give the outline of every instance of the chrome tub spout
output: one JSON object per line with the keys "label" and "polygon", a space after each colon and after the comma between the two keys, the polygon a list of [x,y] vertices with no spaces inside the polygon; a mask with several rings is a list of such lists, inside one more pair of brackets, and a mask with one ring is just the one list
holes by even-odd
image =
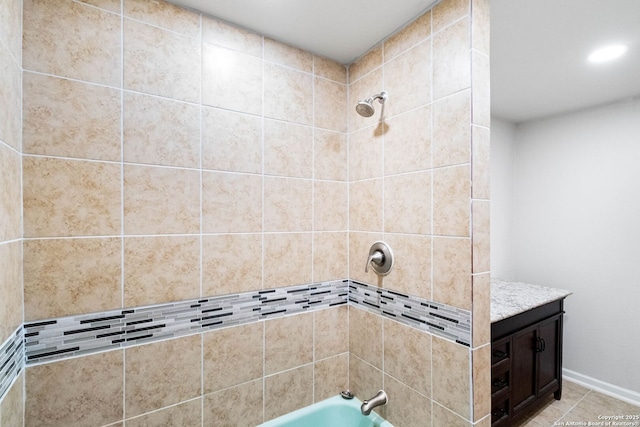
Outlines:
{"label": "chrome tub spout", "polygon": [[363,415],[368,416],[374,408],[380,406],[385,405],[388,401],[387,395],[384,390],[380,390],[375,396],[367,400],[365,400],[361,406],[361,411]]}

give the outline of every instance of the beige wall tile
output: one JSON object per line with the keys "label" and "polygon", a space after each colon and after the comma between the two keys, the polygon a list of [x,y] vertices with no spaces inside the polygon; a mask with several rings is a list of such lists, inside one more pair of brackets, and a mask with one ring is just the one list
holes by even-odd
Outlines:
{"label": "beige wall tile", "polygon": [[385,233],[384,240],[392,249],[394,258],[394,264],[391,273],[384,278],[384,288],[391,289],[403,293],[431,300],[432,296],[431,276],[432,274],[432,237],[418,235]]}
{"label": "beige wall tile", "polygon": [[314,207],[314,231],[336,231],[347,230],[348,226],[348,183],[321,181],[315,181],[313,194],[314,198],[313,209]]}
{"label": "beige wall tile", "polygon": [[204,107],[202,111],[202,168],[207,169],[254,173],[262,173],[262,121],[260,117],[242,114],[224,110]]}
{"label": "beige wall tile", "polygon": [[124,122],[123,126],[124,161],[128,162],[172,166],[179,166],[196,168],[200,167],[200,108],[190,104],[139,94],[126,92],[124,96]]}
{"label": "beige wall tile", "polygon": [[169,407],[143,416],[127,420],[126,423],[127,427],[169,426],[194,427],[202,427],[202,402],[200,398]]}
{"label": "beige wall tile", "polygon": [[490,88],[490,60],[487,55],[474,51],[472,54],[472,65],[473,95],[472,122],[486,127],[490,127],[491,117],[491,112],[490,105],[491,101]]}
{"label": "beige wall tile", "polygon": [[23,291],[21,271],[22,271],[22,257],[21,242],[15,241],[13,242],[0,244],[0,281],[3,285],[0,288],[0,301],[2,301],[0,308],[0,343],[4,343],[8,337],[16,331],[23,321]]}
{"label": "beige wall tile", "polygon": [[382,229],[383,221],[383,179],[374,179],[370,180],[357,182],[350,184],[349,198],[350,210],[349,216],[350,224],[350,229],[356,231],[378,231]]}
{"label": "beige wall tile", "polygon": [[431,395],[431,334],[415,329],[392,320],[383,319],[384,334],[384,367],[385,373],[402,382],[427,397]]}
{"label": "beige wall tile", "polygon": [[477,421],[488,415],[491,411],[491,346],[488,344],[480,348],[473,350],[472,354],[473,372],[473,396],[474,411],[473,419]]}
{"label": "beige wall tile", "polygon": [[436,426],[459,427],[473,427],[473,424],[456,414],[450,410],[434,402],[433,405],[433,425]]}
{"label": "beige wall tile", "polygon": [[314,129],[314,175],[315,179],[320,179],[340,181],[348,181],[348,161],[347,152],[348,144],[346,134],[327,131],[319,129]]}
{"label": "beige wall tile", "polygon": [[202,291],[203,297],[259,290],[262,286],[262,234],[229,234],[227,235],[202,236]]}
{"label": "beige wall tile", "polygon": [[313,73],[313,54],[300,49],[266,37],[264,39],[264,60],[293,68],[308,73]]}
{"label": "beige wall tile", "polygon": [[434,114],[433,123],[433,163],[434,167],[448,166],[469,162],[471,157],[471,128],[470,124],[471,110],[471,94],[469,90],[458,93],[434,103],[433,110]]}
{"label": "beige wall tile", "polygon": [[471,0],[472,14],[472,48],[489,56],[490,50],[490,1],[486,0]]}
{"label": "beige wall tile", "polygon": [[314,317],[314,360],[318,360],[344,353],[349,351],[349,314],[347,305],[316,311],[313,313]]}
{"label": "beige wall tile", "polygon": [[124,229],[126,234],[179,234],[198,233],[200,229],[200,175],[198,171],[167,168],[130,165],[124,165]]}
{"label": "beige wall tile", "polygon": [[23,68],[30,70],[104,84],[109,86],[120,87],[122,71],[121,64],[121,20],[120,16],[67,0],[53,2],[45,0],[24,0],[23,5]]}
{"label": "beige wall tile", "polygon": [[470,219],[471,173],[470,168],[468,164],[464,165],[434,170],[433,183],[433,232],[437,235],[442,235],[468,237],[470,236]]}
{"label": "beige wall tile", "polygon": [[129,307],[156,304],[200,298],[200,239],[196,236],[156,236],[154,237],[128,237],[124,239],[124,306]]}
{"label": "beige wall tile", "polygon": [[[431,401],[425,396],[420,394],[388,375],[384,375],[384,388],[389,398],[388,404],[381,408],[377,408],[377,412],[382,412],[385,418],[395,426],[400,427],[407,427],[425,425],[431,426]],[[436,426],[439,424],[432,424]]]}
{"label": "beige wall tile", "polygon": [[0,426],[5,426],[9,427],[14,426],[18,427],[23,426],[24,402],[24,374],[20,374],[11,388],[6,392],[0,405]]}
{"label": "beige wall tile", "polygon": [[309,405],[313,403],[313,365],[308,365],[302,367],[265,378],[265,421],[269,420],[293,411]]}
{"label": "beige wall tile", "polygon": [[263,62],[258,58],[239,52],[207,43],[203,43],[202,50],[202,103],[209,106],[218,107],[251,114],[262,114],[263,84]]}
{"label": "beige wall tile", "polygon": [[462,17],[469,14],[470,0],[445,0],[434,7],[432,12],[433,14],[433,25],[434,31],[440,31]]}
{"label": "beige wall tile", "polygon": [[389,38],[384,43],[384,56],[385,62],[400,54],[408,49],[425,40],[431,35],[431,11],[429,10],[406,26],[398,32]]}
{"label": "beige wall tile", "polygon": [[470,393],[469,383],[470,375],[470,351],[467,347],[433,336],[432,341],[432,364],[433,373],[432,392],[433,400],[453,411],[466,419],[470,418],[470,408],[472,400]]}
{"label": "beige wall tile", "polygon": [[209,172],[202,172],[202,229],[204,233],[217,232],[247,232],[262,231],[262,176]]}
{"label": "beige wall tile", "polygon": [[263,288],[267,289],[271,288],[310,283],[312,276],[311,268],[312,264],[312,233],[271,233],[264,235],[264,256],[263,271],[264,277],[263,284]]}
{"label": "beige wall tile", "polygon": [[278,65],[270,63],[265,63],[264,68],[264,113],[265,117],[273,118],[301,124],[309,125],[313,124],[313,104],[311,101],[313,94],[313,80],[311,75]]}
{"label": "beige wall tile", "polygon": [[24,233],[26,237],[97,235],[110,235],[119,234],[121,226],[121,166],[117,164],[48,158],[23,157],[23,166]]}
{"label": "beige wall tile", "polygon": [[314,126],[321,128],[342,132],[347,132],[347,86],[345,85],[321,78],[315,78],[313,102],[314,102]]}
{"label": "beige wall tile", "polygon": [[466,309],[471,309],[472,304],[471,279],[471,266],[469,261],[471,258],[471,241],[467,239],[439,237],[434,237],[433,262],[433,300],[443,303]]}
{"label": "beige wall tile", "polygon": [[0,3],[0,40],[4,41],[4,42],[9,49],[11,54],[18,64],[22,64],[22,2],[19,0],[5,0]]}
{"label": "beige wall tile", "polygon": [[472,238],[473,242],[472,252],[473,256],[473,260],[472,273],[490,272],[490,201],[473,200],[472,204],[473,234]]}
{"label": "beige wall tile", "polygon": [[313,182],[310,180],[265,177],[264,182],[264,227],[265,231],[311,231],[312,227],[312,216],[313,212],[312,207]]}
{"label": "beige wall tile", "polygon": [[24,287],[25,319],[34,320],[96,312],[120,308],[122,304],[121,268],[121,238],[102,238],[100,239],[62,239],[30,240],[24,241]]}
{"label": "beige wall tile", "polygon": [[204,405],[203,420],[205,426],[212,425],[223,427],[253,427],[263,422],[263,410],[264,406],[263,401],[263,380],[262,379],[247,383],[211,394],[204,395]]}
{"label": "beige wall tile", "polygon": [[200,102],[200,42],[198,38],[189,37],[148,25],[129,19],[124,19],[124,88],[185,101]]}
{"label": "beige wall tile", "polygon": [[202,19],[202,40],[208,43],[212,43],[249,54],[258,57],[262,57],[263,47],[263,37],[257,34],[203,14]]}
{"label": "beige wall tile", "polygon": [[269,120],[264,120],[264,170],[265,174],[291,177],[310,178],[313,176],[313,128],[306,126],[302,126],[291,123]]}
{"label": "beige wall tile", "polygon": [[378,124],[381,118],[382,105],[377,102],[374,105],[376,112],[372,117],[366,118],[362,117],[355,112],[355,107],[359,101],[366,100],[374,95],[386,90],[383,81],[383,73],[382,66],[367,74],[362,78],[355,81],[350,77],[348,114],[348,129],[350,133],[364,127]]}
{"label": "beige wall tile", "polygon": [[377,286],[382,286],[382,279],[370,268],[365,273],[365,266],[368,256],[370,248],[375,241],[383,240],[383,233],[373,233],[349,232],[349,278],[355,280],[366,283],[373,284]]}
{"label": "beige wall tile", "polygon": [[21,150],[22,128],[21,114],[22,90],[22,71],[20,66],[11,55],[7,47],[0,43],[0,140],[17,150]]}
{"label": "beige wall tile", "polygon": [[314,364],[314,403],[332,397],[349,388],[348,382],[349,378],[349,357],[346,353],[319,361]]}
{"label": "beige wall tile", "polygon": [[197,397],[201,395],[201,335],[193,335],[180,338],[148,344],[143,346],[126,348],[125,353],[126,367],[125,412],[127,418],[157,409]]}
{"label": "beige wall tile", "polygon": [[22,237],[22,225],[21,214],[22,210],[21,181],[21,155],[0,142],[0,217],[3,219],[0,222],[0,241],[12,240]]}
{"label": "beige wall tile", "polygon": [[352,83],[364,76],[368,73],[383,65],[383,47],[380,43],[365,54],[356,61],[349,65],[349,82]]}
{"label": "beige wall tile", "polygon": [[268,375],[313,362],[313,313],[306,313],[297,315],[268,320],[265,323],[265,353],[264,357],[265,367],[265,374]]}
{"label": "beige wall tile", "polygon": [[121,0],[79,0],[80,2],[100,8],[113,12],[120,13],[121,11]]}
{"label": "beige wall tile", "polygon": [[490,155],[490,130],[473,124],[472,129],[472,197],[475,199],[490,199],[490,176],[491,172]]}
{"label": "beige wall tile", "polygon": [[32,73],[24,73],[23,149],[25,153],[104,160],[119,161],[121,156],[120,134],[121,130],[121,95],[120,90]]}
{"label": "beige wall tile", "polygon": [[[457,23],[434,35],[433,42],[433,99],[437,100],[470,87],[471,77],[469,21],[466,19],[457,22]],[[469,0],[463,0],[468,3]]]}
{"label": "beige wall tile", "polygon": [[401,175],[384,177],[384,224],[385,232],[427,234],[431,233],[432,222],[431,218],[432,202],[432,171],[426,171]]}
{"label": "beige wall tile", "polygon": [[349,307],[349,349],[351,354],[357,356],[377,368],[382,369],[383,356],[382,327],[382,317],[368,312],[362,309],[354,307]]}
{"label": "beige wall tile", "polygon": [[432,141],[431,132],[431,106],[426,106],[386,120],[388,127],[384,135],[384,171],[385,175],[422,170],[431,168],[431,159]]}
{"label": "beige wall tile", "polygon": [[320,56],[314,55],[314,75],[322,77],[341,83],[346,84],[347,82],[347,68],[343,65],[331,59]]}
{"label": "beige wall tile", "polygon": [[491,338],[490,306],[490,289],[491,273],[484,273],[472,276],[473,296],[473,309],[472,318],[473,324],[472,328],[473,340],[473,347],[477,347],[489,343]]}
{"label": "beige wall tile", "polygon": [[361,400],[368,399],[376,394],[379,390],[383,389],[383,372],[377,368],[371,365],[360,358],[350,353],[349,360],[349,383],[350,391]]}
{"label": "beige wall tile", "polygon": [[348,278],[348,233],[346,232],[328,232],[314,233],[313,238],[313,282],[318,282],[338,279],[339,278]]}
{"label": "beige wall tile", "polygon": [[384,72],[385,89],[389,95],[384,107],[386,117],[397,115],[431,102],[431,44],[427,41],[416,46],[385,63]]}
{"label": "beige wall tile", "polygon": [[263,377],[264,323],[257,322],[249,324],[210,332],[203,334],[203,356],[204,394],[217,391]]}
{"label": "beige wall tile", "polygon": [[26,368],[25,426],[75,426],[79,427],[89,425],[100,426],[121,420],[123,416],[123,352],[118,350]]}
{"label": "beige wall tile", "polygon": [[193,37],[200,37],[200,16],[196,13],[164,1],[132,0],[123,0],[124,6],[124,15],[144,22]]}
{"label": "beige wall tile", "polygon": [[383,143],[384,140],[378,132],[376,127],[370,126],[349,134],[349,177],[351,181],[373,178],[382,177],[384,172],[383,163],[383,154],[384,150]]}

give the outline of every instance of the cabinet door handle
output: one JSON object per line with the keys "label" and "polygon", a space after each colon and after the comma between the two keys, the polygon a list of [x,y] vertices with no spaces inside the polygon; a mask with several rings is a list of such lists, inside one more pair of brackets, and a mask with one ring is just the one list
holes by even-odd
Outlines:
{"label": "cabinet door handle", "polygon": [[501,416],[505,415],[506,411],[504,408],[501,408],[497,409],[492,412],[492,416],[497,417],[503,417]]}
{"label": "cabinet door handle", "polygon": [[545,340],[541,338],[542,350],[540,351],[544,352],[546,349],[546,344]]}
{"label": "cabinet door handle", "polygon": [[542,343],[542,339],[541,338],[537,338],[536,343],[536,353],[539,353],[543,351]]}
{"label": "cabinet door handle", "polygon": [[506,379],[502,378],[495,381],[494,380],[493,386],[497,388],[502,388],[508,385]]}
{"label": "cabinet door handle", "polygon": [[499,350],[495,350],[493,354],[495,358],[504,358],[507,354],[506,352]]}

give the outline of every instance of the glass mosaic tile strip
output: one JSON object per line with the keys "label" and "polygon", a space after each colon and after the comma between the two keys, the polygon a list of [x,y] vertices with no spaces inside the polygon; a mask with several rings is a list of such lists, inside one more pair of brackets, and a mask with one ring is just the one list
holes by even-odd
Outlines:
{"label": "glass mosaic tile strip", "polygon": [[353,281],[349,282],[349,304],[371,312],[397,321],[445,338],[466,346],[470,346],[471,340],[471,311],[465,310],[413,296],[405,295],[400,293]]}
{"label": "glass mosaic tile strip", "polygon": [[125,309],[25,323],[24,328],[24,361],[28,365],[104,351],[232,326],[340,305],[348,304],[349,280],[333,281],[198,299],[158,305]]}
{"label": "glass mosaic tile strip", "polygon": [[5,394],[9,389],[14,380],[21,372],[24,366],[24,339],[22,325],[0,346],[0,402],[4,398]]}

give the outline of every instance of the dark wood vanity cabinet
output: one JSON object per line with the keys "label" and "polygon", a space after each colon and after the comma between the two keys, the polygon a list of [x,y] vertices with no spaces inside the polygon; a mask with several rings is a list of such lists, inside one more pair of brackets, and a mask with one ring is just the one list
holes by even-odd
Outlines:
{"label": "dark wood vanity cabinet", "polygon": [[492,426],[509,426],[538,402],[553,393],[556,399],[560,400],[562,389],[562,336],[563,300],[561,299],[494,323],[491,328],[492,342],[491,348],[492,354]]}

